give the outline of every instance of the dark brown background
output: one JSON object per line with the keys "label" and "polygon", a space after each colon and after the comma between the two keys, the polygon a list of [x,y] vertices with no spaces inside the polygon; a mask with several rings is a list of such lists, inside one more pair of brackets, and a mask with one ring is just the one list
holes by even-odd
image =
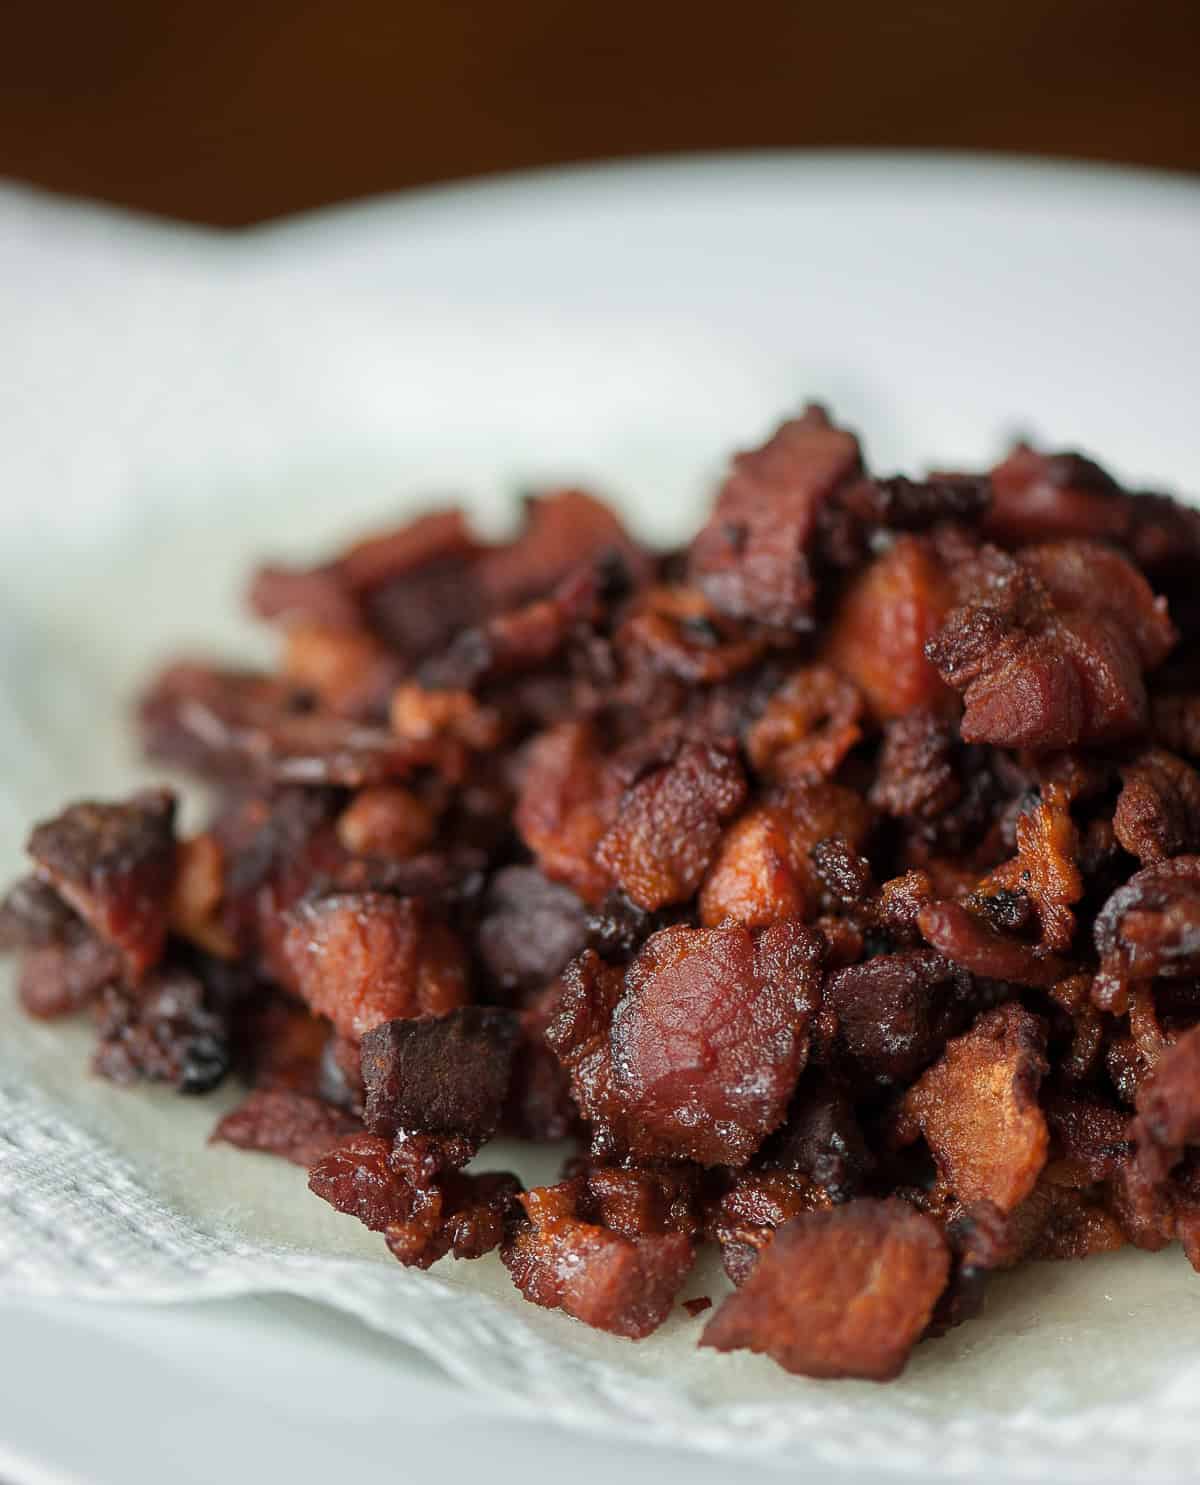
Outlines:
{"label": "dark brown background", "polygon": [[722,4],[575,0],[352,0],[246,0],[10,0],[0,4],[0,173],[203,222],[242,223],[327,202],[421,183],[543,164],[669,151],[774,146],[868,146],[1006,150],[1200,170],[1200,0],[959,0],[955,4],[875,0],[725,0]]}

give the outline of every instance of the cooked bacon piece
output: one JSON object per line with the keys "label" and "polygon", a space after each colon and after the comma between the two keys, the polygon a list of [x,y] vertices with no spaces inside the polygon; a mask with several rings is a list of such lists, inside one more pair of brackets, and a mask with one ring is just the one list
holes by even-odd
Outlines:
{"label": "cooked bacon piece", "polygon": [[657,586],[646,591],[618,632],[617,644],[631,666],[645,668],[693,685],[708,685],[728,679],[760,658],[766,646],[765,637],[731,623],[695,588]]}
{"label": "cooked bacon piece", "polygon": [[1003,1212],[1011,1211],[1030,1194],[1046,1161],[1049,1143],[1047,1126],[1038,1104],[1038,1089],[1047,1069],[1045,1024],[1014,1002],[981,1015],[969,1032],[950,1042],[940,1060],[925,1072],[903,1098],[895,1135],[902,1144],[924,1135],[945,1183],[963,1203],[988,1199]]}
{"label": "cooked bacon piece", "polygon": [[397,735],[410,741],[423,743],[449,738],[480,751],[494,746],[499,739],[498,720],[493,713],[482,707],[469,691],[456,688],[430,688],[414,682],[400,685],[393,694],[390,706],[390,722]]}
{"label": "cooked bacon piece", "polygon": [[739,809],[746,796],[745,778],[733,744],[686,742],[669,764],[643,777],[623,794],[614,820],[596,846],[595,857],[621,891],[637,906],[650,911],[691,898],[699,887],[721,839],[721,825]]}
{"label": "cooked bacon piece", "polygon": [[291,568],[266,563],[255,571],[247,592],[247,601],[252,613],[264,619],[294,624],[311,624],[352,633],[359,629],[363,621],[362,609],[355,596],[333,565],[308,569]]}
{"label": "cooked bacon piece", "polygon": [[304,1005],[283,994],[270,993],[261,996],[256,995],[240,1010],[238,1020],[238,1042],[241,1053],[239,1071],[255,1090],[296,1092],[314,1097],[319,1091],[322,1058],[330,1036],[328,1022],[310,1012]]}
{"label": "cooked bacon piece", "polygon": [[583,949],[587,935],[586,907],[571,890],[549,880],[534,867],[512,866],[503,868],[491,878],[479,931],[479,951],[492,976],[505,989],[541,987],[556,979],[570,959]]}
{"label": "cooked bacon piece", "polygon": [[960,731],[965,741],[1045,750],[1125,738],[1145,728],[1147,709],[1143,672],[1162,662],[1176,638],[1162,599],[1156,599],[1144,578],[1117,553],[1098,544],[1076,541],[1025,549],[1018,559],[986,547],[954,576],[966,599],[927,646],[927,654],[944,681],[964,694],[965,709]]}
{"label": "cooked bacon piece", "polygon": [[286,678],[316,697],[324,709],[341,716],[365,720],[379,717],[385,711],[387,699],[403,673],[404,665],[377,637],[364,629],[349,629],[344,626],[309,622],[289,626],[281,669]]}
{"label": "cooked bacon piece", "polygon": [[361,1064],[365,1093],[365,1124],[372,1133],[393,1136],[403,1130],[460,1135],[484,1143],[497,1129],[508,1089],[518,1030],[515,1013],[498,1007],[465,1006],[437,1019],[393,1020],[373,1027],[362,1036]]}
{"label": "cooked bacon piece", "polygon": [[437,827],[437,813],[412,790],[396,785],[378,785],[360,791],[339,817],[337,828],[341,844],[350,854],[405,859],[416,855],[432,843]]}
{"label": "cooked bacon piece", "polygon": [[550,592],[573,569],[600,561],[618,563],[625,582],[632,587],[639,587],[650,578],[652,563],[641,547],[628,535],[614,511],[584,491],[568,489],[525,499],[525,526],[511,544],[489,550],[480,564],[480,583],[496,608],[511,607]]}
{"label": "cooked bacon piece", "polygon": [[1010,935],[996,931],[985,918],[974,913],[960,902],[940,900],[921,907],[917,915],[918,928],[927,943],[948,959],[977,977],[1048,989],[1070,973],[1070,962]]}
{"label": "cooked bacon piece", "polygon": [[1101,970],[1093,987],[1093,998],[1099,1008],[1121,1014],[1127,1009],[1129,987],[1161,977],[1171,979],[1195,975],[1200,967],[1200,856],[1187,855],[1142,868],[1111,895],[1096,917],[1093,930],[1095,945],[1101,959]]}
{"label": "cooked bacon piece", "polygon": [[699,895],[700,922],[711,928],[731,920],[753,929],[790,917],[811,918],[817,910],[822,884],[811,854],[817,844],[837,834],[855,851],[866,841],[873,813],[859,793],[829,783],[790,787],[745,813],[725,833]]}
{"label": "cooked bacon piece", "polygon": [[125,1085],[142,1080],[168,1083],[185,1095],[208,1092],[222,1081],[230,1069],[231,1057],[228,1016],[213,1000],[199,976],[185,969],[169,966],[150,973],[134,991],[111,986],[102,994],[98,1007],[99,1041],[92,1066],[100,1075]]}
{"label": "cooked bacon piece", "polygon": [[65,944],[53,944],[26,952],[19,971],[17,991],[20,1002],[27,1014],[39,1019],[52,1019],[77,1013],[108,986],[116,984],[122,977],[123,961],[119,951],[84,931]]}
{"label": "cooked bacon piece", "polygon": [[576,1217],[581,1181],[524,1193],[520,1198],[529,1220],[516,1226],[502,1247],[501,1258],[525,1299],[547,1308],[556,1308],[596,1328],[637,1340],[653,1332],[666,1318],[693,1261],[693,1247],[687,1236],[677,1233],[631,1239]]}
{"label": "cooked bacon piece", "polygon": [[507,1171],[473,1175],[450,1173],[433,1186],[414,1189],[411,1211],[405,1219],[388,1224],[383,1233],[390,1252],[403,1265],[426,1269],[449,1253],[456,1259],[476,1259],[497,1248],[504,1238],[507,1214],[521,1191],[521,1182]]}
{"label": "cooked bacon piece", "polygon": [[852,1103],[845,1090],[816,1068],[809,1068],[803,1077],[784,1124],[764,1145],[755,1164],[764,1170],[781,1170],[805,1177],[827,1194],[831,1202],[844,1202],[857,1195],[876,1164]]}
{"label": "cooked bacon piece", "polygon": [[1200,518],[1195,511],[1164,495],[1125,491],[1103,468],[1077,453],[1044,454],[1022,444],[990,475],[995,498],[985,524],[988,532],[1004,545],[1083,536],[1110,541],[1122,546],[1139,566],[1149,573],[1176,571],[1200,554]]}
{"label": "cooked bacon piece", "polygon": [[1113,815],[1113,828],[1120,844],[1147,866],[1200,848],[1200,775],[1183,760],[1161,748],[1150,747],[1121,769],[1122,787]]}
{"label": "cooked bacon piece", "polygon": [[359,1038],[372,1028],[390,1020],[425,1015],[445,1015],[467,1001],[467,969],[459,941],[420,899],[393,897],[378,891],[336,893],[305,899],[288,911],[282,947],[299,992],[315,1012],[328,1017],[341,1035]]}
{"label": "cooked bacon piece", "polygon": [[227,1143],[245,1149],[274,1155],[307,1168],[323,1156],[341,1140],[362,1128],[359,1120],[311,1095],[279,1088],[253,1090],[242,1102],[219,1121],[210,1136],[210,1142]]}
{"label": "cooked bacon piece", "polygon": [[747,755],[759,775],[785,783],[812,783],[833,776],[847,754],[861,738],[862,699],[856,687],[828,665],[811,665],[795,672],[773,693],[761,717],[749,728],[745,741]]}
{"label": "cooked bacon piece", "polygon": [[871,867],[867,859],[854,851],[842,835],[833,835],[817,842],[810,851],[810,861],[817,876],[830,898],[845,908],[864,904],[872,894],[873,882]]}
{"label": "cooked bacon piece", "polygon": [[702,1172],[697,1166],[663,1164],[655,1167],[626,1168],[595,1161],[580,1161],[584,1183],[576,1213],[611,1231],[632,1239],[676,1233],[695,1239],[700,1229],[699,1201]]}
{"label": "cooked bacon piece", "polygon": [[1053,782],[1043,785],[1040,802],[1018,815],[1015,829],[1018,857],[997,869],[979,890],[982,898],[997,889],[1011,893],[1021,892],[1035,905],[1042,931],[1042,944],[1048,950],[1063,953],[1070,949],[1075,930],[1075,917],[1070,908],[1082,898],[1084,887],[1077,861],[1080,848],[1079,837],[1071,816],[1069,791],[1061,783]]}
{"label": "cooked bacon piece", "polygon": [[0,953],[44,948],[72,943],[86,931],[82,920],[53,888],[35,874],[19,880],[0,902]]}
{"label": "cooked bacon piece", "polygon": [[782,1226],[741,1287],[724,1301],[704,1330],[700,1344],[722,1351],[745,1349],[768,1355],[788,1371],[815,1377],[857,1377],[884,1382],[900,1374],[912,1347],[926,1329],[950,1273],[950,1253],[936,1221],[897,1200],[879,1201],[861,1198],[846,1205],[802,1215]]}
{"label": "cooked bacon piece", "polygon": [[736,456],[708,523],[693,542],[689,557],[689,576],[720,612],[783,629],[811,629],[817,585],[813,564],[820,512],[842,483],[858,475],[861,465],[859,446],[853,435],[835,428],[822,408],[810,405],[800,417],[783,425],[762,448]]}
{"label": "cooked bacon piece", "polygon": [[175,798],[168,791],[148,791],[119,804],[82,802],[68,808],[63,814],[34,828],[27,847],[40,875],[86,921],[95,933],[121,951],[130,980],[139,981],[160,960],[167,936],[169,904],[176,871]]}
{"label": "cooked bacon piece", "polygon": [[361,539],[344,552],[334,563],[336,573],[350,591],[360,593],[376,589],[449,557],[468,556],[479,550],[463,513],[455,508],[429,512],[395,529]]}
{"label": "cooked bacon piece", "polygon": [[170,931],[216,957],[233,960],[237,955],[237,946],[222,919],[221,910],[225,893],[225,856],[220,841],[209,831],[179,842],[176,859],[176,872],[169,908]]}
{"label": "cooked bacon piece", "polygon": [[994,501],[984,520],[987,533],[1006,545],[1075,537],[1105,539],[1121,542],[1129,530],[1130,503],[1114,480],[1096,463],[1075,453],[1043,454],[1021,443],[990,475]]}
{"label": "cooked bacon piece", "polygon": [[571,1073],[575,1101],[592,1124],[592,1149],[596,1155],[627,1151],[642,1158],[690,1159],[706,1165],[744,1165],[767,1134],[781,1123],[807,1053],[807,1030],[819,994],[821,939],[793,922],[781,922],[753,936],[741,927],[706,930],[668,928],[652,936],[626,971],[606,966],[590,950],[568,967],[560,1010],[546,1036]]}
{"label": "cooked bacon piece", "polygon": [[927,709],[915,709],[905,715],[891,720],[885,725],[875,781],[871,790],[871,802],[894,818],[935,821],[958,802],[963,790],[956,762],[959,750],[956,728],[952,720]]}
{"label": "cooked bacon piece", "polygon": [[823,1010],[836,1018],[835,1046],[837,1062],[853,1083],[865,1090],[906,1084],[941,1053],[949,1037],[962,1029],[970,1019],[973,991],[970,976],[940,954],[921,948],[880,955],[831,974],[824,983]]}
{"label": "cooked bacon piece", "polygon": [[1168,692],[1153,697],[1151,703],[1151,730],[1155,740],[1173,752],[1191,758],[1200,758],[1200,694]]}
{"label": "cooked bacon piece", "polygon": [[1192,1231],[1197,1218],[1196,1197],[1173,1177],[1190,1147],[1200,1145],[1200,1027],[1193,1027],[1163,1053],[1152,1073],[1137,1089],[1136,1116],[1129,1130],[1135,1148],[1134,1159],[1126,1169],[1128,1195],[1137,1220],[1158,1230],[1163,1238],[1182,1237],[1194,1267],[1200,1257],[1200,1229]]}
{"label": "cooked bacon piece", "polygon": [[473,1144],[424,1137],[392,1144],[376,1135],[365,1134],[343,1139],[310,1167],[309,1189],[340,1211],[356,1217],[370,1229],[383,1232],[389,1250],[403,1264],[425,1269],[450,1252],[457,1258],[478,1258],[498,1245],[503,1235],[506,1213],[520,1189],[519,1181],[507,1172],[465,1176],[458,1168],[473,1154]]}
{"label": "cooked bacon piece", "polygon": [[218,778],[244,778],[248,772],[270,782],[355,788],[408,775],[418,766],[437,761],[429,746],[409,743],[383,728],[308,709],[304,692],[270,677],[181,663],[165,672],[144,697],[140,713],[144,745],[150,758]]}
{"label": "cooked bacon piece", "polygon": [[882,720],[902,716],[918,708],[944,706],[950,697],[924,650],[941,628],[954,602],[952,586],[931,542],[917,536],[905,536],[872,561],[852,583],[839,602],[823,652],[828,663],[856,684],[874,718]]}
{"label": "cooked bacon piece", "polygon": [[557,1014],[561,995],[561,984],[556,980],[531,996],[518,1014],[519,1038],[514,1056],[507,1104],[502,1121],[503,1131],[517,1137],[537,1142],[561,1140],[578,1129],[579,1115],[571,1095],[569,1076],[546,1040],[546,1030]]}
{"label": "cooked bacon piece", "polygon": [[802,1213],[828,1209],[833,1199],[826,1190],[800,1172],[751,1169],[737,1172],[707,1213],[705,1234],[719,1245],[726,1274],[735,1285],[743,1284],[780,1227]]}
{"label": "cooked bacon piece", "polygon": [[325,1154],[310,1164],[309,1188],[340,1212],[355,1217],[372,1231],[383,1231],[389,1224],[406,1222],[412,1211],[414,1185],[405,1175],[397,1172],[392,1165],[392,1142],[373,1134],[360,1134],[332,1144]]}
{"label": "cooked bacon piece", "polygon": [[594,859],[595,849],[615,815],[621,791],[620,778],[605,768],[592,729],[584,722],[565,722],[539,735],[530,746],[514,815],[516,828],[547,878],[566,883],[587,903],[598,903],[610,886],[609,872]]}

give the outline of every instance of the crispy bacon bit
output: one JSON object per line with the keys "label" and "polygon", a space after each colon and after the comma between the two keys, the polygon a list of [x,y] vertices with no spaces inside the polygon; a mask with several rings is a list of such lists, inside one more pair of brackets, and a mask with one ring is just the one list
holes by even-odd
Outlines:
{"label": "crispy bacon bit", "polygon": [[609,873],[594,858],[595,849],[615,814],[621,790],[620,779],[604,768],[592,729],[583,722],[566,722],[539,735],[529,748],[514,818],[517,829],[547,878],[568,884],[586,903],[599,903],[610,886]]}
{"label": "crispy bacon bit", "polygon": [[709,522],[693,542],[689,560],[690,577],[720,612],[784,629],[811,629],[817,584],[813,568],[813,551],[818,532],[818,513],[842,483],[860,472],[860,452],[855,436],[834,427],[823,409],[810,405],[800,418],[784,424],[761,449],[736,455]]}
{"label": "crispy bacon bit", "polygon": [[1147,866],[1200,848],[1200,775],[1180,758],[1160,748],[1148,748],[1121,770],[1123,786],[1114,811],[1113,826],[1117,839],[1124,848]]}
{"label": "crispy bacon bit", "polygon": [[745,778],[732,745],[713,743],[685,743],[671,763],[639,780],[621,798],[614,821],[596,845],[595,858],[619,888],[635,905],[649,912],[692,897],[700,885],[721,837],[721,825],[739,809],[746,796]]}
{"label": "crispy bacon bit", "polygon": [[40,875],[88,923],[95,933],[121,951],[130,979],[138,981],[159,961],[166,941],[170,898],[176,871],[174,827],[175,799],[168,791],[153,791],[137,795],[124,804],[79,803],[53,820],[36,826],[27,846]]}
{"label": "crispy bacon bit", "polygon": [[228,1017],[213,1004],[200,977],[180,968],[163,968],[151,974],[133,991],[109,987],[101,997],[98,1008],[99,1042],[93,1064],[96,1071],[116,1083],[128,1084],[143,1080],[168,1083],[186,1095],[204,1093],[218,1085],[229,1071],[231,1060]]}
{"label": "crispy bacon bit", "polygon": [[583,904],[571,890],[550,881],[534,867],[513,866],[503,868],[492,877],[479,930],[479,947],[482,958],[498,984],[507,989],[540,987],[557,978],[569,960],[584,948],[587,932],[587,914]]}
{"label": "crispy bacon bit", "polygon": [[969,1032],[949,1043],[941,1059],[920,1077],[902,1100],[896,1136],[903,1143],[923,1135],[938,1164],[942,1179],[962,1202],[989,1200],[1003,1212],[1011,1211],[1030,1194],[1047,1159],[1049,1139],[1046,1123],[1037,1102],[1038,1088],[1046,1071],[1044,1023],[1013,1002],[981,1016]]}
{"label": "crispy bacon bit", "polygon": [[960,732],[965,741],[1045,750],[1125,738],[1143,729],[1148,718],[1143,672],[1162,662],[1176,638],[1162,600],[1157,600],[1143,577],[1112,549],[1079,540],[1026,549],[1017,559],[986,547],[956,575],[956,583],[967,598],[927,646],[927,654],[944,681],[964,694],[965,709]]}
{"label": "crispy bacon bit", "polygon": [[19,880],[0,902],[0,953],[37,949],[68,944],[74,941],[85,931],[83,922],[52,887],[38,877],[32,875]]}
{"label": "crispy bacon bit", "polygon": [[584,1116],[591,1120],[594,1153],[627,1150],[640,1157],[690,1159],[706,1164],[744,1165],[765,1136],[781,1123],[807,1052],[807,1027],[818,997],[821,940],[793,922],[782,922],[754,936],[740,927],[696,931],[681,926],[655,933],[625,972],[607,967],[590,951],[568,968],[560,1011],[547,1033],[550,1044],[571,1072],[574,1096]]}
{"label": "crispy bacon bit", "polygon": [[465,1006],[437,1019],[393,1020],[373,1027],[364,1034],[361,1045],[361,1063],[365,1094],[365,1123],[372,1133],[394,1136],[403,1130],[459,1135],[483,1142],[495,1132],[508,1090],[518,1031],[514,1013],[495,1007]]}
{"label": "crispy bacon bit", "polygon": [[378,716],[385,710],[387,698],[403,672],[403,664],[377,637],[363,629],[349,629],[343,626],[311,622],[293,625],[288,628],[282,671],[289,680],[318,698],[323,707],[336,714],[351,718],[367,719]]}
{"label": "crispy bacon bit", "polygon": [[726,1274],[735,1285],[743,1284],[780,1227],[802,1213],[827,1209],[833,1201],[828,1192],[804,1175],[795,1171],[750,1169],[736,1173],[707,1215],[706,1235],[720,1246]]}
{"label": "crispy bacon bit", "polygon": [[788,1371],[815,1377],[857,1377],[886,1382],[901,1372],[911,1349],[925,1330],[949,1276],[950,1254],[937,1223],[898,1200],[879,1201],[863,1198],[840,1207],[798,1216],[781,1228],[740,1289],[724,1301],[702,1335],[701,1345],[724,1351],[747,1349],[768,1355]]}
{"label": "crispy bacon bit", "polygon": [[350,854],[405,859],[414,856],[432,843],[437,827],[436,811],[411,790],[395,785],[380,785],[361,790],[339,818],[337,828],[341,844]]}
{"label": "crispy bacon bit", "polygon": [[1101,971],[1093,987],[1093,997],[1098,1007],[1121,1014],[1127,1007],[1129,986],[1159,977],[1172,979],[1196,974],[1200,963],[1200,856],[1177,856],[1140,870],[1110,896],[1094,921],[1094,942],[1101,959]]}
{"label": "crispy bacon bit", "polygon": [[222,920],[220,911],[224,897],[225,860],[220,841],[211,833],[203,833],[180,843],[176,856],[177,868],[169,906],[170,931],[218,958],[233,959],[237,954],[237,947]]}
{"label": "crispy bacon bit", "polygon": [[852,679],[876,719],[889,719],[946,702],[947,692],[925,653],[926,645],[940,630],[953,604],[952,586],[929,540],[909,535],[901,538],[862,572],[843,597],[823,653],[833,668]]}
{"label": "crispy bacon bit", "polygon": [[1018,816],[1015,829],[1018,858],[996,870],[980,890],[984,897],[994,889],[1026,895],[1035,904],[1042,931],[1042,944],[1049,950],[1061,953],[1070,949],[1076,925],[1071,908],[1083,895],[1083,880],[1076,861],[1079,851],[1079,838],[1070,813],[1070,796],[1063,784],[1052,782],[1044,785],[1040,802]]}
{"label": "crispy bacon bit", "polygon": [[861,796],[836,784],[796,786],[749,810],[726,831],[701,890],[699,902],[700,922],[712,928],[730,920],[755,929],[789,917],[811,918],[817,910],[822,884],[811,854],[819,842],[839,834],[851,850],[863,845],[872,820],[872,812]]}
{"label": "crispy bacon bit", "polygon": [[256,1089],[219,1121],[210,1137],[210,1142],[227,1143],[242,1149],[271,1154],[305,1167],[312,1165],[340,1141],[362,1127],[357,1119],[311,1095],[283,1089]]}
{"label": "crispy bacon bit", "polygon": [[766,647],[764,637],[739,629],[713,607],[698,589],[685,587],[655,587],[647,591],[620,629],[617,641],[632,666],[644,667],[694,685],[710,684],[730,678],[759,658]]}
{"label": "crispy bacon bit", "polygon": [[879,956],[829,975],[824,990],[824,1009],[836,1018],[835,1042],[837,1059],[854,1082],[865,1087],[907,1084],[942,1051],[949,1036],[962,1029],[970,1018],[972,999],[971,977],[943,956],[927,949],[912,949]]}
{"label": "crispy bacon bit", "polygon": [[304,900],[288,912],[283,948],[298,990],[313,1010],[329,1018],[341,1035],[359,1038],[385,1021],[421,1015],[444,1015],[467,1002],[467,969],[459,942],[420,899],[393,897],[377,891],[335,893]]}
{"label": "crispy bacon bit", "polygon": [[832,776],[861,737],[862,700],[856,687],[829,666],[813,665],[794,672],[771,697],[763,714],[746,733],[746,752],[759,775],[782,782],[812,783]]}
{"label": "crispy bacon bit", "polygon": [[[974,1315],[994,1272],[1031,1260],[1181,1244],[1200,1267],[1200,510],[1123,489],[1088,459],[1019,449],[988,477],[876,478],[863,468],[857,441],[815,406],[734,463],[690,549],[644,551],[603,503],[572,489],[528,501],[523,530],[489,547],[451,510],[372,536],[316,567],[262,569],[251,604],[283,627],[281,664],[271,672],[179,663],[158,678],[140,708],[146,750],[214,786],[213,813],[199,834],[177,841],[170,794],[75,806],[33,833],[34,872],[0,901],[0,950],[20,954],[16,991],[27,1012],[46,1019],[88,1008],[98,1026],[97,1071],[202,1093],[234,1066],[252,1091],[213,1137],[310,1165],[312,1191],[377,1231],[398,1261],[417,1267],[497,1248],[524,1296],[623,1336],[644,1336],[668,1316],[698,1245],[713,1243],[739,1292],[709,1320],[706,1345],[759,1350],[808,1375],[892,1377],[920,1339]],[[508,1173],[467,1174],[485,1141],[497,1134],[573,1142],[560,1182],[525,1194]]]}
{"label": "crispy bacon bit", "polygon": [[571,1181],[563,1186],[527,1192],[520,1198],[529,1220],[518,1225],[502,1247],[501,1258],[525,1299],[547,1308],[557,1308],[593,1327],[630,1338],[642,1338],[658,1328],[666,1318],[693,1261],[693,1246],[686,1236],[676,1233],[632,1239],[575,1217],[579,1184]]}
{"label": "crispy bacon bit", "polygon": [[1048,989],[1069,973],[1069,962],[1014,937],[996,931],[983,916],[976,915],[960,902],[940,900],[922,907],[916,916],[920,932],[930,946],[962,968],[981,978],[1010,981],[1017,984]]}
{"label": "crispy bacon bit", "polygon": [[123,962],[117,950],[83,931],[68,942],[29,950],[22,961],[17,986],[19,1000],[26,1013],[38,1019],[52,1019],[77,1013],[88,1004],[106,987],[117,983],[122,976]]}
{"label": "crispy bacon bit", "polygon": [[310,710],[304,693],[269,677],[180,664],[164,673],[143,699],[140,718],[148,756],[213,778],[243,778],[247,772],[274,783],[355,788],[408,775],[417,767],[432,761],[430,747],[408,743],[385,728]]}
{"label": "crispy bacon bit", "polygon": [[612,510],[593,497],[579,490],[565,490],[527,499],[525,506],[525,528],[511,545],[490,550],[479,565],[480,585],[494,607],[512,607],[550,592],[572,570],[605,559],[619,564],[629,586],[641,586],[650,576],[650,564],[644,551],[631,539]]}

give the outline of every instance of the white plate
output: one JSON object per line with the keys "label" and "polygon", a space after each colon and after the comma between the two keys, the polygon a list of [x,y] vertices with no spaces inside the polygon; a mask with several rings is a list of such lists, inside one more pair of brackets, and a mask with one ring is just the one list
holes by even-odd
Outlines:
{"label": "white plate", "polygon": [[[0,866],[13,868],[23,825],[71,791],[112,788],[129,773],[112,699],[173,644],[249,644],[231,606],[235,575],[258,549],[300,550],[415,491],[467,489],[486,518],[499,519],[505,494],[523,482],[576,473],[623,495],[644,531],[665,536],[684,529],[721,457],[814,394],[862,430],[877,468],[985,461],[1017,430],[1096,450],[1123,476],[1200,489],[1194,398],[1200,383],[1200,190],[1188,183],[1112,172],[972,161],[837,157],[727,159],[559,174],[378,202],[228,239],[14,193],[0,200],[0,671],[22,706],[0,708],[0,761],[24,759],[20,795],[0,793]],[[440,1422],[450,1418],[456,1451],[480,1431],[481,1402],[436,1381],[425,1364],[319,1310],[244,1299],[204,1312],[77,1311],[4,1318],[0,1470],[13,1480],[88,1478],[131,1485],[165,1477],[169,1457],[180,1479],[247,1478],[268,1458],[280,1478],[308,1481],[343,1463],[382,1479],[437,1469]],[[509,1421],[490,1433],[488,1468],[507,1478],[540,1466],[597,1479],[610,1472],[719,1470],[619,1446],[549,1442]],[[1097,1285],[1097,1304],[1130,1304],[1129,1353],[1148,1351],[1146,1325],[1199,1298],[1148,1259],[1158,1290],[1127,1289],[1127,1269],[1098,1262],[1063,1278],[1062,1293]],[[1120,1327],[1081,1328],[1059,1296],[1012,1313],[1110,1344]],[[136,604],[154,623],[133,647],[124,615]],[[139,1400],[113,1428],[100,1403],[122,1395]],[[57,660],[29,686],[31,654]],[[988,1360],[967,1351],[965,1375],[982,1376]]]}

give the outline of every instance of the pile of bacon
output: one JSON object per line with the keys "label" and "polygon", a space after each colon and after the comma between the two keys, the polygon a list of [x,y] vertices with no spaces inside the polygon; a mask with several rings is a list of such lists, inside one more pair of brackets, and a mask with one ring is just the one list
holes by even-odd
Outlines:
{"label": "pile of bacon", "polygon": [[[33,869],[0,908],[0,944],[23,954],[18,993],[31,1016],[90,1013],[98,1030],[95,1070],[119,1083],[151,1078],[199,1094],[233,1071],[251,1090],[214,1137],[306,1165],[312,1192],[369,1226],[404,1265],[498,1253],[524,1298],[624,1337],[647,1336],[683,1298],[698,1245],[717,1243],[734,1286],[702,1329],[702,1346],[753,1349],[807,1376],[895,1377],[915,1343],[973,1315],[991,1273],[1024,1261],[1181,1244],[1200,1268],[1200,774],[1200,514],[1159,495],[1127,492],[1088,459],[1019,448],[988,476],[878,479],[865,472],[857,441],[814,406],[731,466],[708,522],[685,551],[645,551],[602,503],[574,490],[531,500],[515,541],[483,545],[456,511],[428,516],[311,569],[263,568],[250,590],[253,609],[284,632],[278,674],[176,664],[144,696],[139,717],[149,757],[200,775],[213,789],[208,829],[179,839],[169,792],[73,806],[31,834]],[[470,1163],[496,1133],[575,1143],[560,1182],[534,1189]]]}

